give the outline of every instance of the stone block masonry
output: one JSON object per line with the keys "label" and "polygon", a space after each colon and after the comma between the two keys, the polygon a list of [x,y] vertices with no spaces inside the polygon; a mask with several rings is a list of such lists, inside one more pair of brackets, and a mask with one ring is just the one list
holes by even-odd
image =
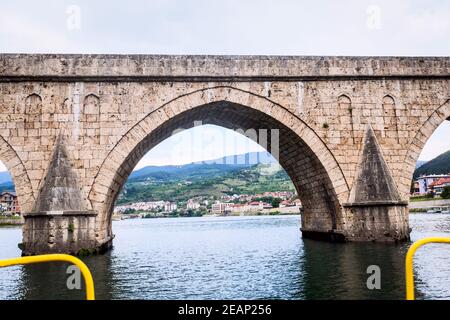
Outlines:
{"label": "stone block masonry", "polygon": [[304,205],[302,232],[305,237],[342,241],[401,241],[409,238],[408,213],[409,188],[416,161],[427,140],[438,126],[450,116],[450,57],[277,57],[253,56],[164,56],[142,55],[50,55],[0,54],[0,159],[11,173],[25,217],[23,249],[25,254],[52,252],[76,252],[82,250],[102,250],[110,246],[113,238],[111,222],[112,208],[120,190],[134,167],[146,152],[172,134],[175,129],[192,127],[196,120],[233,129],[279,129],[279,162],[290,176]]}

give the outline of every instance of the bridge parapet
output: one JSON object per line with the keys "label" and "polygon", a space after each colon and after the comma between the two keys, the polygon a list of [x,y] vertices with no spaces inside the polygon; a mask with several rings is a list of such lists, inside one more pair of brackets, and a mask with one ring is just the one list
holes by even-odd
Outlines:
{"label": "bridge parapet", "polygon": [[288,81],[344,79],[385,78],[450,78],[450,58],[446,57],[337,57],[329,56],[325,57],[309,56],[221,56],[117,55],[67,55],[45,54],[0,54],[0,81],[46,80],[59,81],[75,80],[92,81],[143,81],[147,80],[196,81]]}

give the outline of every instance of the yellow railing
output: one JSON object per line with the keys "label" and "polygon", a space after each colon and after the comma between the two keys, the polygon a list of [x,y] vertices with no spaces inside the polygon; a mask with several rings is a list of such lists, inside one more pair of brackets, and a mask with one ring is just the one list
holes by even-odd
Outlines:
{"label": "yellow railing", "polygon": [[425,238],[417,241],[410,247],[407,253],[405,266],[406,268],[406,300],[415,300],[414,285],[413,262],[414,255],[418,248],[426,244],[431,243],[450,243],[450,238],[444,237],[428,237],[430,238]]}
{"label": "yellow railing", "polygon": [[72,263],[78,267],[83,275],[85,281],[86,291],[86,300],[95,300],[94,282],[90,271],[86,265],[79,259],[73,256],[65,254],[49,254],[47,255],[29,256],[25,257],[15,258],[10,259],[0,260],[0,268],[5,267],[17,265],[22,265],[39,263],[56,261]]}

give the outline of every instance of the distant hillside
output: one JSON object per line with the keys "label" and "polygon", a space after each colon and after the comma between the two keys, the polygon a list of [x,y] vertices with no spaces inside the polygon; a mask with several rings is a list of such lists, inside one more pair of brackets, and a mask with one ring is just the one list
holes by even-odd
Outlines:
{"label": "distant hillside", "polygon": [[253,166],[257,164],[272,164],[278,162],[267,152],[255,152],[246,154],[230,156],[199,162],[182,165],[154,166],[147,166],[138,170],[133,171],[129,178],[129,182],[143,181],[148,180],[156,181],[187,180],[208,177],[216,177],[232,171]]}
{"label": "distant hillside", "polygon": [[[269,175],[265,172],[269,164],[277,164],[276,160],[268,152],[255,152],[242,155],[224,157],[211,160],[183,165],[149,166],[133,171],[119,196],[118,203],[123,203],[135,201],[166,200],[177,200],[182,201],[198,195],[217,196],[235,193],[258,193],[266,191],[295,191],[294,187],[289,177],[283,169]],[[450,173],[450,150],[428,162],[422,161],[417,161],[414,178],[424,174],[439,174]],[[0,191],[15,191],[9,172],[0,172]]]}
{"label": "distant hillside", "polygon": [[157,200],[174,201],[185,201],[195,196],[213,197],[218,198],[226,194],[252,194],[261,193],[267,191],[295,191],[293,184],[285,171],[281,169],[271,173],[267,165],[256,165],[245,167],[234,167],[234,169],[225,169],[227,165],[203,164],[197,167],[197,170],[189,164],[190,179],[178,178],[175,174],[169,178],[159,171],[156,175],[149,174],[145,179],[129,179],[126,183],[118,199],[117,204],[144,201],[153,201]]}
{"label": "distant hillside", "polygon": [[450,173],[450,150],[429,161],[424,164],[416,169],[414,173],[414,178],[416,179],[418,177],[422,175],[429,174],[445,174]]}
{"label": "distant hillside", "polygon": [[[126,197],[122,196],[121,200],[126,201],[130,200],[137,201],[157,197],[161,197],[164,199],[171,199],[176,196],[183,197],[203,192],[203,188],[210,188],[209,193],[219,195],[223,192],[232,192],[238,187],[242,187],[238,181],[227,181],[224,185],[222,179],[232,179],[242,174],[255,174],[255,165],[262,164],[266,165],[278,163],[269,152],[253,152],[245,154],[224,157],[186,165],[148,166],[132,172],[124,188],[125,192],[129,191]],[[14,191],[14,187],[9,172],[0,172],[0,192],[5,191]],[[283,183],[286,181],[290,182],[289,178],[281,175]],[[250,181],[257,181],[253,178],[247,177]],[[257,184],[251,188],[259,189]],[[250,172],[241,171],[248,168]],[[182,195],[175,195],[181,191]],[[262,175],[266,174],[263,169]],[[270,182],[263,182],[270,185]],[[213,181],[218,184],[213,185]],[[181,187],[184,184],[185,188]]]}
{"label": "distant hillside", "polygon": [[420,167],[426,163],[428,162],[426,161],[419,160],[416,162],[416,166],[415,169],[419,168]]}
{"label": "distant hillside", "polygon": [[273,164],[277,164],[276,160],[266,152],[261,152],[216,159],[199,163],[194,163],[178,166],[149,166],[133,172],[124,187],[118,199],[118,204],[140,201],[164,200],[169,201],[184,201],[195,196],[219,197],[225,194],[244,193],[251,194],[269,191],[296,191],[286,172],[279,167],[273,171]]}

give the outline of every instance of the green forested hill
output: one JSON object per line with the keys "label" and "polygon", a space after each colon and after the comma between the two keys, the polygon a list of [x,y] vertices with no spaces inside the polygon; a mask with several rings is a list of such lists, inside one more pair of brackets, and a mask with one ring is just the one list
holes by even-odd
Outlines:
{"label": "green forested hill", "polygon": [[450,150],[446,152],[420,166],[420,167],[415,170],[414,175],[414,179],[422,175],[429,174],[446,174],[450,173]]}
{"label": "green forested hill", "polygon": [[149,173],[145,175],[140,175],[130,178],[125,185],[118,199],[117,204],[120,204],[139,201],[154,201],[158,200],[175,201],[185,201],[195,196],[218,197],[225,194],[252,194],[261,193],[267,191],[296,191],[290,179],[284,170],[279,170],[275,172],[268,172],[268,165],[237,166],[223,167],[229,165],[203,164],[196,166],[188,165],[189,169],[184,168],[181,175],[173,174],[164,174],[164,171],[157,171]]}

